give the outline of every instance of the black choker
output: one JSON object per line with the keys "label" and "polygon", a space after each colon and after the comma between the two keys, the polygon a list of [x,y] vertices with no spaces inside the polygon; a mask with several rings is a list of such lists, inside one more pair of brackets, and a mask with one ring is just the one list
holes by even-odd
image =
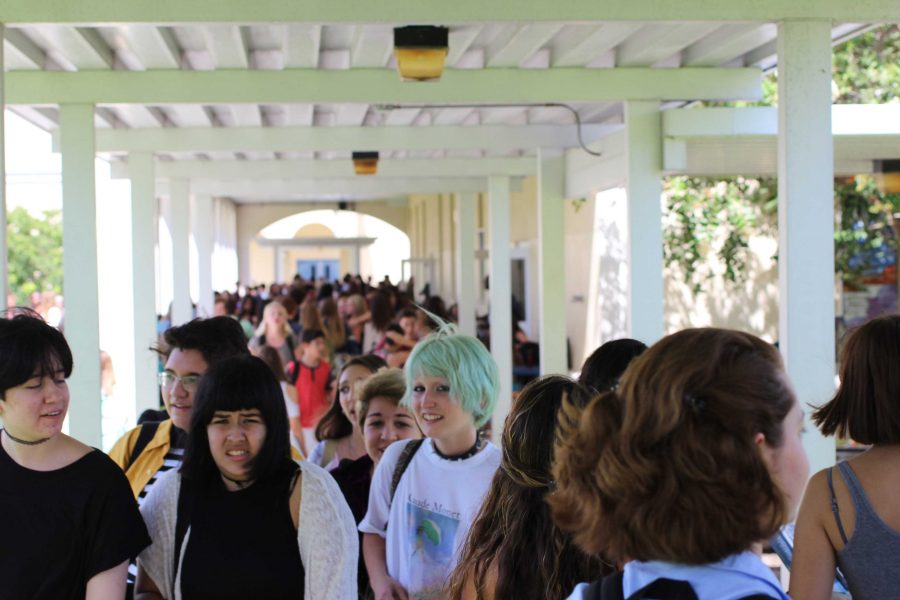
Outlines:
{"label": "black choker", "polygon": [[254,480],[236,480],[229,477],[220,472],[221,477],[229,482],[233,483],[237,486],[239,490],[246,489],[244,488],[248,487],[253,484]]}
{"label": "black choker", "polygon": [[477,435],[475,444],[470,449],[463,453],[458,455],[446,455],[442,454],[432,439],[432,447],[435,453],[439,458],[450,461],[460,461],[465,460],[474,456],[483,448],[484,444],[480,435]]}
{"label": "black choker", "polygon": [[20,439],[16,437],[11,434],[5,429],[0,429],[0,431],[4,432],[8,438],[17,443],[24,445],[35,446],[46,442],[50,440],[50,438],[45,438],[33,441],[29,441]]}

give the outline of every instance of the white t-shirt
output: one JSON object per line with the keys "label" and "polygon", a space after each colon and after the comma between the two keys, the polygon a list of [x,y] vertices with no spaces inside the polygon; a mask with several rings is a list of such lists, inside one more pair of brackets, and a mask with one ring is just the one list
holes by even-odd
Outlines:
{"label": "white t-shirt", "polygon": [[489,442],[476,456],[460,461],[451,461],[440,458],[434,451],[432,440],[426,439],[414,456],[399,483],[391,506],[390,501],[390,485],[399,456],[407,441],[395,442],[385,452],[374,473],[370,491],[368,511],[359,528],[360,532],[380,535],[386,539],[386,562],[388,573],[403,585],[411,599],[440,598],[448,577],[457,563],[460,551],[500,462],[501,454],[498,448]]}

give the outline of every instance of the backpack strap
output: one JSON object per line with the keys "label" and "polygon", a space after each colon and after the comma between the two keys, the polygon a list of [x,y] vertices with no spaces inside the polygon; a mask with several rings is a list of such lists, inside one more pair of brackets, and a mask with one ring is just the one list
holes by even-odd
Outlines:
{"label": "backpack strap", "polygon": [[126,465],[123,471],[127,472],[155,435],[160,425],[159,421],[142,422],[135,444],[132,448]]}
{"label": "backpack strap", "polygon": [[190,526],[191,516],[197,503],[198,493],[196,487],[196,482],[182,477],[181,482],[178,499],[175,533],[175,540],[173,556],[174,564],[173,572],[176,580],[180,564],[180,560],[182,552],[182,547],[187,531]]}
{"label": "backpack strap", "polygon": [[584,592],[582,598],[585,600],[624,600],[623,585],[624,571],[618,571],[592,583],[588,587]]}
{"label": "backpack strap", "polygon": [[666,578],[658,578],[643,588],[638,590],[628,597],[628,600],[655,599],[658,600],[698,600],[698,596],[689,582],[681,580],[677,580]]}
{"label": "backpack strap", "polygon": [[295,387],[299,377],[301,365],[300,361],[293,360],[288,363],[288,367],[287,371],[289,383]]}
{"label": "backpack strap", "polygon": [[390,502],[392,505],[396,490],[405,471],[408,467],[416,453],[425,441],[425,438],[420,438],[407,443],[402,450],[399,457],[393,473],[390,491]]}

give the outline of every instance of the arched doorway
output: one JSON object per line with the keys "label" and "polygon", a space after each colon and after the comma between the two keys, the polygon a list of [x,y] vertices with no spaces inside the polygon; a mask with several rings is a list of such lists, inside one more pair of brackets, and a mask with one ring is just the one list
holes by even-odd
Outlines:
{"label": "arched doorway", "polygon": [[381,219],[361,212],[346,210],[311,210],[294,214],[277,220],[260,229],[249,245],[250,279],[256,283],[290,280],[298,271],[305,270],[307,275],[315,274],[315,278],[337,279],[348,273],[358,272],[365,277],[371,276],[373,281],[379,281],[386,276],[395,282],[400,280],[402,261],[410,257],[410,240],[405,232]]}

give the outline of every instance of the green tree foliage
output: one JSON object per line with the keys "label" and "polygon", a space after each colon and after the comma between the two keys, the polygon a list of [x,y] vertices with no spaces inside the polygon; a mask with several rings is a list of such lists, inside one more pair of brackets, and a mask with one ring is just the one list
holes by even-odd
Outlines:
{"label": "green tree foliage", "polygon": [[42,218],[35,217],[22,207],[17,207],[8,213],[8,260],[10,289],[16,296],[18,305],[27,305],[28,296],[35,291],[52,291],[57,294],[62,292],[63,273],[62,238],[62,222],[60,210],[45,211]]}
{"label": "green tree foliage", "polygon": [[[774,235],[777,230],[777,182],[775,178],[732,178],[672,177],[665,180],[666,222],[664,237],[664,254],[667,267],[682,276],[695,293],[701,292],[707,280],[719,274],[732,283],[744,280],[749,240],[753,235]],[[845,282],[855,285],[899,247],[894,217],[900,210],[900,195],[885,195],[877,189],[873,176],[858,176],[835,184],[835,209],[838,216],[835,237],[835,266]],[[900,25],[887,25],[858,36],[835,48],[833,55],[833,102],[854,104],[900,102]],[[725,103],[709,103],[704,106],[771,106],[777,104],[777,73],[771,72],[763,79],[763,97],[759,102]],[[721,269],[708,269],[709,262],[719,263]]]}

